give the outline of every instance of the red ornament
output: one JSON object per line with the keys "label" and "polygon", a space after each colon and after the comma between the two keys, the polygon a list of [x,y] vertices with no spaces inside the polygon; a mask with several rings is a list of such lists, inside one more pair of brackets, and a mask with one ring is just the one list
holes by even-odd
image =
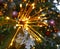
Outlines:
{"label": "red ornament", "polygon": [[46,34],[48,37],[50,35],[50,31],[47,31]]}
{"label": "red ornament", "polygon": [[55,32],[57,33],[58,31],[56,28]]}

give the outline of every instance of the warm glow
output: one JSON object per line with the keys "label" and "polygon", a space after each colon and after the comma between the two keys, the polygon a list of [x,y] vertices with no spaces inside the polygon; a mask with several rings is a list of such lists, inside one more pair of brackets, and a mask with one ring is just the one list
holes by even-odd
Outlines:
{"label": "warm glow", "polygon": [[40,12],[43,11],[43,10],[40,6]]}
{"label": "warm glow", "polygon": [[40,17],[37,18],[40,19]]}
{"label": "warm glow", "polygon": [[32,6],[35,6],[35,3],[32,3]]}
{"label": "warm glow", "polygon": [[21,9],[22,8],[22,4],[20,4]]}
{"label": "warm glow", "polygon": [[28,6],[28,3],[26,3],[26,6]]}
{"label": "warm glow", "polygon": [[36,7],[34,6],[31,8],[34,9]]}
{"label": "warm glow", "polygon": [[16,26],[19,26],[19,24],[16,24]]}
{"label": "warm glow", "polygon": [[12,46],[14,44],[12,43],[9,45]]}
{"label": "warm glow", "polygon": [[0,15],[4,15],[3,14],[0,10]]}
{"label": "warm glow", "polygon": [[45,16],[47,14],[43,14],[40,16]]}
{"label": "warm glow", "polygon": [[11,17],[6,17],[6,20],[9,20],[10,18]]}
{"label": "warm glow", "polygon": [[26,2],[26,0],[23,1]]}

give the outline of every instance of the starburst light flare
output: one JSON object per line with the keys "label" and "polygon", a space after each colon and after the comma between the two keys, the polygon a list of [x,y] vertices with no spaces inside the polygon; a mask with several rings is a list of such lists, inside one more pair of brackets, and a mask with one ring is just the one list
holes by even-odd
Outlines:
{"label": "starburst light flare", "polygon": [[[44,22],[43,20],[48,19],[45,17],[46,14],[45,13],[41,13],[42,11],[45,10],[46,8],[44,8],[42,9],[41,7],[39,7],[40,8],[38,12],[35,10],[36,9],[36,6],[38,2],[37,0],[34,0],[34,3],[28,2],[26,4],[24,8],[22,3],[20,3],[20,11],[18,12],[18,14],[16,14],[16,11],[14,12],[14,17],[15,15],[17,16],[15,18],[5,17],[7,21],[12,21],[12,24],[13,22],[16,22],[16,23],[14,23],[14,25],[13,26],[17,27],[15,28],[16,29],[16,32],[11,41],[11,43],[9,44],[8,49],[10,46],[12,46],[13,43],[15,39],[15,37],[17,36],[18,33],[19,33],[19,31],[22,28],[22,31],[24,28],[28,32],[28,34],[30,34],[39,43],[39,42],[42,42],[42,39],[44,39],[45,40],[44,37],[32,27],[43,27],[43,26],[48,26],[47,22]],[[34,9],[34,14],[30,15]],[[26,1],[24,0],[26,2]],[[8,22],[7,23],[8,24]],[[36,11],[36,12],[35,12]],[[41,14],[40,13],[41,13]],[[4,24],[4,23],[3,24]]]}

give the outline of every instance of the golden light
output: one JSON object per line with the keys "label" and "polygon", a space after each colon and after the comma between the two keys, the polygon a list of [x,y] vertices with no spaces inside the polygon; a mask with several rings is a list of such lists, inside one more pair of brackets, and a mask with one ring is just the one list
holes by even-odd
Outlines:
{"label": "golden light", "polygon": [[4,6],[5,9],[7,7],[7,3],[5,3]]}
{"label": "golden light", "polygon": [[47,26],[49,25],[45,22],[43,22],[43,25]]}
{"label": "golden light", "polygon": [[9,20],[10,18],[11,17],[6,17],[6,20]]}
{"label": "golden light", "polygon": [[40,16],[37,18],[40,19]]}
{"label": "golden light", "polygon": [[34,6],[31,8],[34,9],[36,7]]}
{"label": "golden light", "polygon": [[39,38],[38,39],[41,43],[41,39]]}
{"label": "golden light", "polygon": [[9,2],[13,2],[13,0],[8,0]]}
{"label": "golden light", "polygon": [[[19,5],[21,9],[21,11],[20,10],[18,15],[18,20],[17,20],[17,23],[15,24],[15,27],[17,30],[12,40],[12,42],[10,43],[11,46],[13,44],[13,39],[15,39],[15,38],[18,32],[19,32],[20,28],[27,30],[31,36],[30,36],[30,38],[34,37],[36,39],[36,41],[38,41],[38,42],[42,42],[42,39],[44,39],[44,37],[37,31],[32,27],[33,25],[37,27],[38,26],[38,27],[43,27],[44,25],[47,25],[47,20],[44,19],[48,19],[46,17],[42,18],[42,16],[45,16],[46,14],[42,13],[39,15],[40,12],[42,12],[44,9],[41,8],[41,6],[39,11],[35,13],[36,15],[33,15],[32,16],[30,14],[33,10],[35,7],[36,4],[35,3],[30,4],[30,3],[26,3],[26,6],[29,6],[29,7],[27,7],[28,9],[25,8],[25,9],[22,6],[23,6],[22,3]],[[11,19],[9,17],[6,17],[7,20]],[[23,0],[23,1],[26,1],[26,0]],[[33,16],[36,16],[36,17],[33,17]],[[18,27],[18,29],[16,27]],[[45,27],[46,29],[47,27]],[[47,31],[49,31],[49,29]],[[42,22],[40,23],[40,22]],[[39,24],[37,25],[37,24]],[[41,38],[43,38],[41,39]],[[45,21],[44,20],[45,20]],[[44,21],[44,22],[43,21]],[[33,34],[33,35],[32,35]]]}
{"label": "golden light", "polygon": [[39,38],[36,38],[36,39],[38,43],[43,41]]}
{"label": "golden light", "polygon": [[28,30],[28,27],[25,27],[26,30]]}
{"label": "golden light", "polygon": [[13,45],[14,38],[13,38],[8,48]]}
{"label": "golden light", "polygon": [[30,34],[30,38],[32,38],[33,40],[33,38]]}
{"label": "golden light", "polygon": [[40,12],[43,11],[43,10],[40,6]]}
{"label": "golden light", "polygon": [[4,15],[3,14],[0,10],[0,15]]}
{"label": "golden light", "polygon": [[20,4],[20,8],[22,8],[22,4]]}
{"label": "golden light", "polygon": [[30,20],[27,18],[25,18],[25,20]]}
{"label": "golden light", "polygon": [[16,24],[16,26],[19,26],[19,24]]}
{"label": "golden light", "polygon": [[27,0],[24,0],[25,3]]}
{"label": "golden light", "polygon": [[57,16],[60,17],[60,14]]}
{"label": "golden light", "polygon": [[50,31],[48,28],[47,31]]}
{"label": "golden light", "polygon": [[33,4],[31,5],[33,10],[35,7],[35,3],[31,3]]}
{"label": "golden light", "polygon": [[43,14],[40,16],[45,16],[47,14]]}
{"label": "golden light", "polygon": [[48,28],[46,27],[45,27],[46,29]]}
{"label": "golden light", "polygon": [[48,7],[45,8],[48,10]]}
{"label": "golden light", "polygon": [[26,24],[30,23],[28,22],[30,21],[26,21]]}
{"label": "golden light", "polygon": [[26,6],[28,6],[28,3],[26,3]]}
{"label": "golden light", "polygon": [[43,27],[43,25],[38,25],[41,27]]}
{"label": "golden light", "polygon": [[35,3],[32,3],[32,6],[35,6]]}
{"label": "golden light", "polygon": [[25,24],[24,27],[27,31],[29,28],[28,29],[28,24]]}

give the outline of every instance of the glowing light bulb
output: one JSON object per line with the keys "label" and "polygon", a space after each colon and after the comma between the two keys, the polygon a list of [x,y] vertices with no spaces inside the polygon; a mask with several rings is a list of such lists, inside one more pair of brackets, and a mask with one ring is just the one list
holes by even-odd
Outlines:
{"label": "glowing light bulb", "polygon": [[36,7],[34,6],[31,8],[34,9]]}
{"label": "glowing light bulb", "polygon": [[23,1],[26,2],[26,0]]}
{"label": "glowing light bulb", "polygon": [[40,11],[44,11],[43,10],[40,6]]}
{"label": "glowing light bulb", "polygon": [[20,4],[21,9],[22,8],[22,4]]}
{"label": "glowing light bulb", "polygon": [[19,24],[16,24],[16,26],[19,26]]}
{"label": "glowing light bulb", "polygon": [[33,4],[31,5],[33,10],[35,7],[35,3],[31,3]]}
{"label": "glowing light bulb", "polygon": [[6,17],[6,20],[9,20],[10,18],[11,17]]}
{"label": "glowing light bulb", "polygon": [[43,27],[43,25],[40,25],[40,27]]}
{"label": "glowing light bulb", "polygon": [[28,30],[28,27],[26,27],[26,30]]}
{"label": "glowing light bulb", "polygon": [[37,18],[40,19],[40,17]]}
{"label": "glowing light bulb", "polygon": [[40,16],[45,16],[47,14],[43,14]]}
{"label": "glowing light bulb", "polygon": [[45,20],[43,21],[46,23],[49,21]]}
{"label": "glowing light bulb", "polygon": [[35,6],[35,3],[32,3],[32,6]]}

